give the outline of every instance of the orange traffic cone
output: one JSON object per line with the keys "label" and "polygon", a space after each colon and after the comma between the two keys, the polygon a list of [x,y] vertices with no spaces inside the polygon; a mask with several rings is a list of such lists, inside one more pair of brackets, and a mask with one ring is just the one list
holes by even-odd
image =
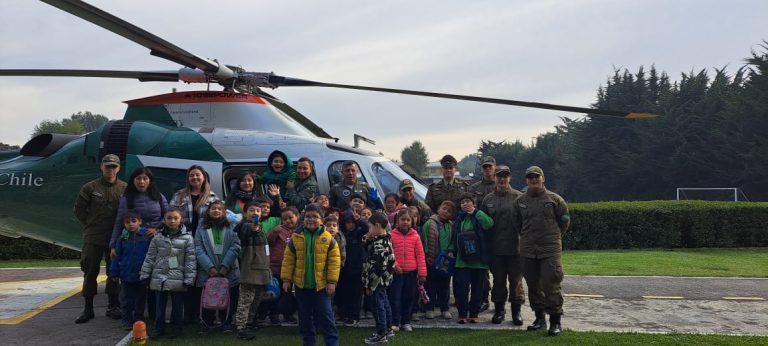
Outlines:
{"label": "orange traffic cone", "polygon": [[145,322],[141,321],[137,321],[133,324],[132,333],[132,339],[129,345],[136,346],[142,346],[147,344],[147,337],[146,326]]}

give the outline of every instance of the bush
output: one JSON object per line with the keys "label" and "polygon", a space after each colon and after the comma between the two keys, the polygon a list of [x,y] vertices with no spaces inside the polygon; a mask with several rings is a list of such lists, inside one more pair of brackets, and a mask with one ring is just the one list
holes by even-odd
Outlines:
{"label": "bush", "polygon": [[24,237],[14,238],[0,236],[0,260],[38,259],[80,259],[80,253],[76,251],[56,245],[51,244]]}
{"label": "bush", "polygon": [[692,201],[651,201],[633,202],[622,201],[618,202],[578,203],[569,204],[572,218],[571,227],[566,234],[563,241],[565,249],[613,249],[642,248],[759,247],[768,246],[768,203]]}

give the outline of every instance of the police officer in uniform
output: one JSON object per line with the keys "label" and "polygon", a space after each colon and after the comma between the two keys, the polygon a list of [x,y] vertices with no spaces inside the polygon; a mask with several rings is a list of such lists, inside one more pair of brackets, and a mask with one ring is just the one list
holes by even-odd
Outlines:
{"label": "police officer in uniform", "polygon": [[454,178],[456,172],[457,160],[451,155],[444,155],[440,161],[443,178],[441,181],[429,185],[427,194],[424,202],[435,212],[444,200],[450,200],[459,206],[459,199],[463,193],[468,192],[469,184],[464,181]]}
{"label": "police officer in uniform", "polygon": [[[85,184],[81,189],[74,205],[74,213],[76,217],[84,227],[80,266],[84,274],[84,280],[81,293],[85,300],[85,307],[82,313],[75,322],[79,324],[84,323],[95,317],[93,306],[94,297],[97,293],[97,278],[99,274],[102,258],[106,259],[106,267],[109,272],[111,260],[109,243],[116,216],[120,198],[126,187],[126,183],[118,179],[117,175],[120,169],[120,158],[113,154],[103,156],[100,167],[103,176]],[[119,283],[107,279],[105,290],[108,296],[108,303],[107,316],[117,319],[121,318],[119,298]],[[111,276],[108,271],[107,276]]]}
{"label": "police officer in uniform", "polygon": [[[495,168],[494,180],[495,190],[484,198],[480,208],[494,220],[494,225],[491,231],[491,236],[494,254],[490,269],[493,276],[493,287],[491,299],[495,307],[495,311],[491,321],[495,324],[500,324],[505,318],[505,305],[508,300],[511,304],[513,324],[519,326],[523,325],[521,314],[521,306],[525,300],[522,284],[522,269],[519,254],[519,233],[514,224],[514,207],[516,199],[523,194],[510,186],[511,174],[509,167],[501,164]],[[507,290],[507,281],[510,285]]]}
{"label": "police officer in uniform", "polygon": [[357,177],[358,171],[358,165],[353,161],[349,160],[342,163],[342,181],[334,185],[330,190],[329,197],[331,206],[342,211],[346,210],[349,206],[348,202],[353,194],[360,194],[365,200],[367,206],[374,208],[375,204],[371,199],[370,194],[377,191],[370,191],[369,185],[363,181],[358,181]]}
{"label": "police officer in uniform", "polygon": [[[495,190],[495,181],[496,161],[494,157],[490,156],[485,156],[481,161],[481,168],[483,176],[482,180],[473,184],[469,188],[469,192],[475,195],[475,200],[481,205],[484,198]],[[491,285],[490,278],[486,270],[485,286],[485,290],[483,294],[483,303],[481,307],[481,311],[487,310],[489,306],[489,295],[491,292]]]}
{"label": "police officer in uniform", "polygon": [[530,166],[525,173],[527,188],[526,193],[519,197],[514,204],[515,218],[515,225],[520,231],[520,254],[523,264],[523,274],[528,286],[530,304],[536,315],[535,321],[526,328],[530,330],[537,330],[541,328],[546,328],[546,313],[550,315],[550,327],[548,333],[551,337],[561,334],[561,321],[563,300],[561,284],[563,279],[561,259],[562,247],[562,236],[570,225],[570,217],[567,205],[563,198],[553,192],[547,190],[544,185],[545,177],[542,169],[537,166]]}

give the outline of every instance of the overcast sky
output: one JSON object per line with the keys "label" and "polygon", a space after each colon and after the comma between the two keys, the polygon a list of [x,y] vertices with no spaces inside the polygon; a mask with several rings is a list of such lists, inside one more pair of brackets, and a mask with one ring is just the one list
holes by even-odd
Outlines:
{"label": "overcast sky", "polygon": [[[768,37],[768,1],[671,1],[579,1],[567,0],[507,1],[261,1],[143,0],[121,1],[92,0],[88,2],[198,55],[256,71],[327,82],[444,92],[587,107],[595,101],[596,90],[618,67],[635,71],[642,65],[666,71],[676,80],[682,72],[726,67],[732,72],[744,64],[743,59]],[[458,158],[475,151],[482,139],[531,142],[531,138],[561,123],[559,117],[579,115],[554,111],[358,91],[315,88],[280,89],[270,92],[311,118],[326,131],[350,145],[354,132],[377,141],[376,146],[363,146],[398,159],[401,149],[415,140],[422,140],[432,161],[449,152]],[[0,1],[0,68],[116,69],[121,70],[173,70],[180,66],[148,54],[148,49],[39,1]],[[4,78],[0,78],[0,143],[25,144],[34,126],[44,119],[58,119],[86,109],[116,119],[121,118],[126,108],[121,101],[168,92],[174,87],[187,91],[203,87],[169,83],[141,83],[131,80],[56,78]]]}

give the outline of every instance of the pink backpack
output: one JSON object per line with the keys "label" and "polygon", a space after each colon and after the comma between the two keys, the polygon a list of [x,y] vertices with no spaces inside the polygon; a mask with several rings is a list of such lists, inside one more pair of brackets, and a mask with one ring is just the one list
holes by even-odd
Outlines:
{"label": "pink backpack", "polygon": [[200,311],[202,316],[202,309],[215,310],[226,310],[228,316],[230,307],[229,286],[229,282],[227,277],[209,277],[202,290],[201,296]]}

